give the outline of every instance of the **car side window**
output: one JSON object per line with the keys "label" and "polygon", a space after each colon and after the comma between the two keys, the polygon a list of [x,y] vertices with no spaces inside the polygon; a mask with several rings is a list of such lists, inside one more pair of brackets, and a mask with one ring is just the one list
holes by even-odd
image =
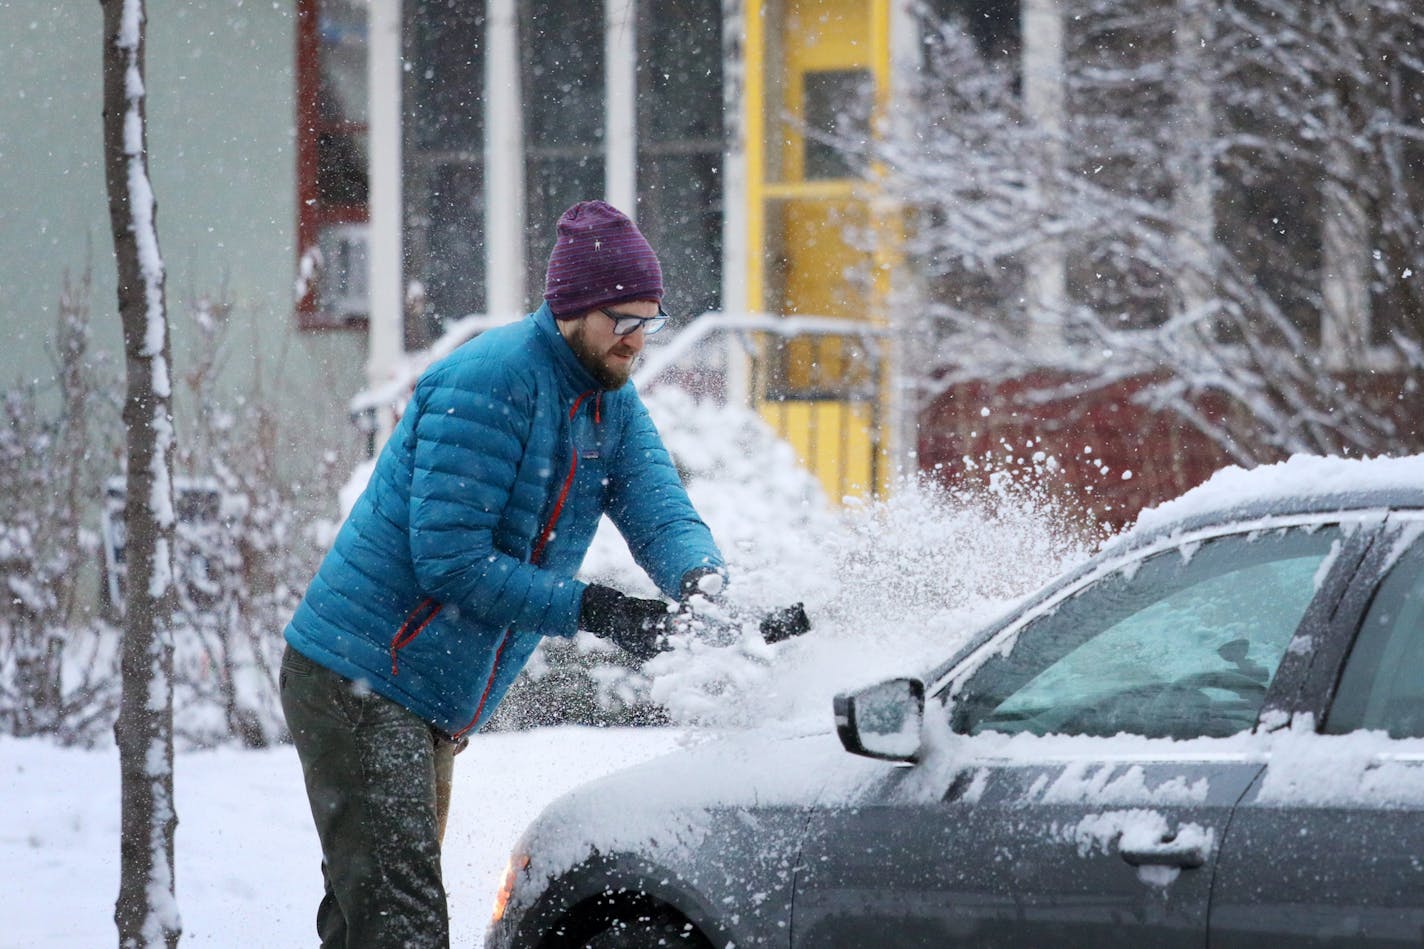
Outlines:
{"label": "car side window", "polygon": [[1325,728],[1326,733],[1339,734],[1362,729],[1386,731],[1393,738],[1424,737],[1424,543],[1416,543],[1388,572],[1372,600],[1347,659]]}
{"label": "car side window", "polygon": [[1159,553],[1099,579],[1020,629],[1010,649],[986,661],[961,684],[951,705],[952,726],[961,733],[994,732],[1107,736],[1123,732],[1151,737],[1223,737],[1254,727],[1270,681],[1342,540],[1334,526],[1224,536]]}

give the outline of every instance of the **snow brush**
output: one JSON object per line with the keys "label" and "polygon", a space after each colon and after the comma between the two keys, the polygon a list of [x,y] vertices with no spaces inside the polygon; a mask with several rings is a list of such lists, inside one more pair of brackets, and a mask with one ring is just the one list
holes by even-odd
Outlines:
{"label": "snow brush", "polygon": [[805,611],[803,603],[798,602],[790,606],[775,610],[767,614],[760,620],[759,628],[763,638],[768,644],[774,644],[803,634],[809,631],[811,627],[810,621]]}
{"label": "snow brush", "polygon": [[802,602],[773,610],[757,618],[737,614],[741,612],[724,603],[714,603],[703,596],[694,596],[682,604],[670,625],[669,634],[690,634],[696,639],[715,646],[730,645],[743,637],[747,627],[754,621],[762,639],[770,646],[804,634],[812,628]]}

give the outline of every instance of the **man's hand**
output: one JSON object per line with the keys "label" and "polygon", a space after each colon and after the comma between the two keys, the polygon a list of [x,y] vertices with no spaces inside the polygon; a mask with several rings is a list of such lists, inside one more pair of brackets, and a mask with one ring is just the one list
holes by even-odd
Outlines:
{"label": "man's hand", "polygon": [[726,574],[723,569],[714,567],[698,567],[687,571],[683,576],[680,583],[680,600],[685,602],[695,595],[699,595],[715,600],[722,592],[726,584]]}
{"label": "man's hand", "polygon": [[611,588],[597,584],[589,584],[582,598],[579,627],[597,636],[609,639],[640,661],[645,661],[668,649],[664,637],[674,616],[669,610],[668,604],[661,600],[629,597]]}

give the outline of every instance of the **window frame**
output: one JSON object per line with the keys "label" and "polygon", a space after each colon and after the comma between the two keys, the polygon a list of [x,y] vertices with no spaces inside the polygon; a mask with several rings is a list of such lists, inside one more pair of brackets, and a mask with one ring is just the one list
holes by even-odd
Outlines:
{"label": "window frame", "polygon": [[[526,294],[531,303],[542,300],[548,258],[555,241],[555,225],[561,214],[576,201],[605,197],[609,183],[607,125],[610,91],[607,85],[605,12],[602,5],[584,8],[598,41],[580,45],[586,79],[597,79],[598,121],[579,131],[589,133],[588,140],[572,141],[573,134],[560,123],[542,115],[547,98],[538,93],[568,72],[578,78],[566,65],[534,55],[542,47],[555,48],[556,41],[540,35],[541,25],[558,18],[559,9],[550,9],[550,4],[520,4],[517,13],[517,34],[520,53],[520,122],[522,128],[525,232],[524,257]],[[566,186],[591,167],[596,185],[568,190],[561,198],[556,192],[560,184]],[[576,171],[557,175],[558,168],[572,165]],[[550,130],[558,125],[562,129],[550,138]],[[542,69],[549,74],[543,77],[535,74]],[[546,186],[550,181],[558,183],[552,188]],[[566,111],[566,105],[554,112]]]}
{"label": "window frame", "polygon": [[331,226],[369,226],[369,201],[358,204],[323,204],[318,189],[319,138],[325,132],[367,132],[368,126],[363,123],[322,123],[319,103],[321,80],[319,25],[322,0],[296,0],[295,37],[295,107],[296,111],[295,148],[297,183],[295,261],[297,269],[296,285],[301,291],[294,302],[298,329],[305,331],[366,331],[370,314],[338,314],[325,312],[320,305],[319,279],[303,278],[302,271],[310,253],[317,248],[324,228]]}
{"label": "window frame", "polygon": [[[490,136],[487,80],[492,36],[488,10],[481,4],[447,16],[434,2],[407,2],[402,5],[402,53],[406,67],[401,84],[402,249],[404,282],[407,289],[404,335],[407,350],[427,347],[453,323],[468,316],[490,312],[490,293],[487,221],[491,185],[485,145]],[[438,73],[444,84],[427,84],[430,77]],[[455,103],[441,99],[456,91]],[[452,135],[445,125],[455,125],[460,131]]]}
{"label": "window frame", "polygon": [[[1424,509],[1392,510],[1376,532],[1374,540],[1336,609],[1335,622],[1339,632],[1326,650],[1318,650],[1316,659],[1302,683],[1297,703],[1299,712],[1313,716],[1317,731],[1324,733],[1347,662],[1362,629],[1364,621],[1380,588],[1387,579],[1391,570],[1404,556],[1405,548],[1394,546],[1412,530],[1419,530],[1424,523]],[[1413,545],[1424,544],[1424,539],[1415,537]]]}
{"label": "window frame", "polygon": [[[639,226],[658,250],[665,272],[666,294],[664,302],[672,316],[671,327],[681,328],[703,313],[724,309],[723,295],[726,266],[723,228],[726,220],[728,195],[726,165],[730,116],[722,96],[726,81],[724,13],[719,10],[716,28],[705,35],[717,67],[717,98],[700,100],[711,105],[707,117],[713,126],[698,134],[665,135],[658,131],[656,115],[669,108],[677,109],[676,94],[658,82],[655,73],[668,62],[661,57],[668,51],[656,47],[657,25],[690,11],[661,9],[657,0],[636,0],[633,11],[639,55],[633,82],[635,140],[633,150]],[[695,202],[677,202],[666,192],[669,170],[685,159],[691,166],[701,161],[709,174],[696,181],[709,187]],[[705,248],[711,285],[703,288],[689,278],[690,270],[679,256],[688,246],[678,242],[688,234],[710,238]],[[699,301],[703,289],[709,294]]]}
{"label": "window frame", "polygon": [[[1247,535],[1286,528],[1340,526],[1343,544],[1298,624],[1295,635],[1316,644],[1336,642],[1343,637],[1330,635],[1331,615],[1346,594],[1365,552],[1388,512],[1372,508],[1368,510],[1266,516],[1234,522],[1171,530],[1136,547],[1095,560],[1017,609],[999,623],[991,627],[931,679],[926,692],[949,709],[962,686],[992,657],[1011,650],[1018,635],[1027,625],[1055,611],[1061,603],[1113,573],[1139,565],[1148,558],[1189,545],[1233,535]],[[1256,729],[1285,724],[1320,649],[1296,649],[1293,642],[1274,673],[1258,716]]]}
{"label": "window frame", "polygon": [[[1397,736],[1393,731],[1401,724],[1377,708],[1376,702],[1389,692],[1389,685],[1395,683],[1400,672],[1418,672],[1419,653],[1411,653],[1411,661],[1401,666],[1392,663],[1390,650],[1407,640],[1414,651],[1419,645],[1407,633],[1419,629],[1420,583],[1424,578],[1424,519],[1408,521],[1399,533],[1387,536],[1383,544],[1392,554],[1376,578],[1370,603],[1355,628],[1350,648],[1341,661],[1337,685],[1330,709],[1321,726],[1322,734],[1345,735],[1357,731],[1384,731],[1396,739],[1424,739],[1424,732]],[[1392,622],[1383,622],[1388,616],[1381,617],[1378,626],[1371,621],[1386,589],[1414,602],[1413,625],[1400,627],[1397,615]],[[1347,705],[1342,704],[1346,684],[1356,687]],[[1336,722],[1342,712],[1351,719],[1346,723]],[[1362,653],[1362,645],[1374,647],[1370,652]],[[1394,603],[1397,609],[1405,609],[1405,602]],[[1358,659],[1365,664],[1358,667],[1352,665]],[[1371,717],[1384,719],[1370,723]],[[1352,671],[1360,675],[1352,679]],[[1382,675],[1389,683],[1381,683]]]}

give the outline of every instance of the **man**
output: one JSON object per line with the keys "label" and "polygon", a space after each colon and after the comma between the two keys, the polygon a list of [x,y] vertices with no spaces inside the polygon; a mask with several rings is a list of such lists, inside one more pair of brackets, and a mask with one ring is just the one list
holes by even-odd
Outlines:
{"label": "man", "polygon": [[[426,370],[361,494],[287,628],[280,690],[322,846],[325,893],[316,920],[323,948],[445,947],[449,934],[439,855],[454,751],[492,712],[544,635],[571,636],[580,628],[610,639],[641,659],[656,654],[671,614],[664,600],[637,599],[574,578],[604,512],[621,530],[637,562],[669,598],[715,590],[724,563],[707,527],[694,510],[629,376],[647,335],[663,326],[661,268],[653,251],[631,220],[601,200],[575,204],[561,217],[548,266],[544,306],[515,325],[485,333]],[[497,776],[489,776],[489,793],[500,793]]]}

